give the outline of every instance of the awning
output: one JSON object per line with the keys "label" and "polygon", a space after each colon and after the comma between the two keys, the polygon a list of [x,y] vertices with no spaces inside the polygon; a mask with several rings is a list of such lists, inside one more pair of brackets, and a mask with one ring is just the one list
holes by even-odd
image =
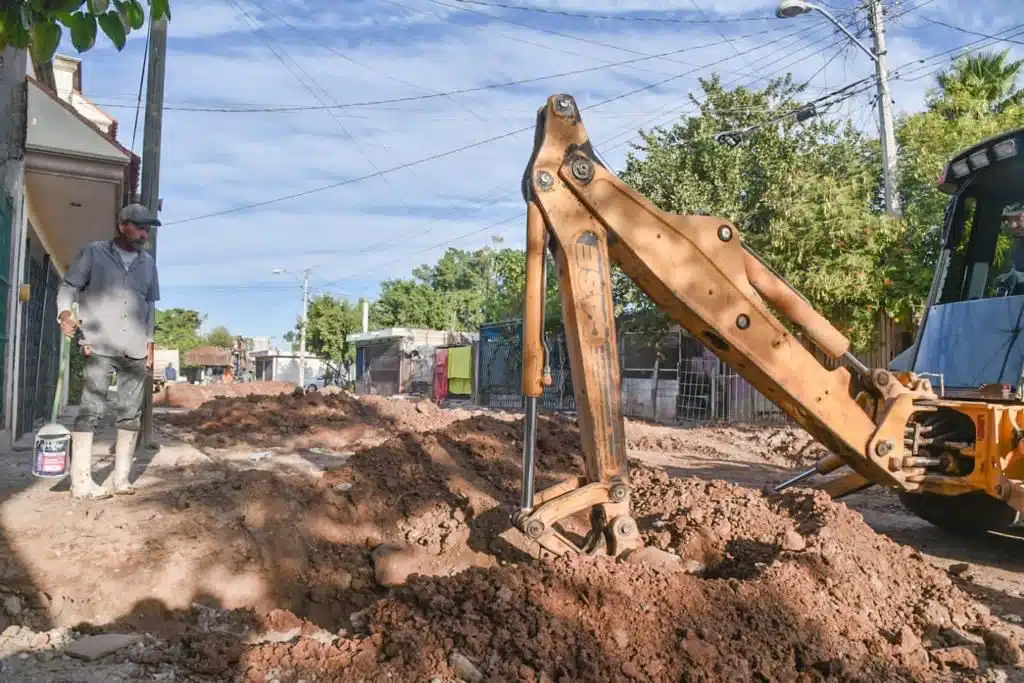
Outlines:
{"label": "awning", "polygon": [[58,269],[61,273],[88,242],[113,237],[117,212],[133,192],[139,157],[100,130],[72,107],[34,79],[28,77],[25,158],[26,193],[29,205],[29,217]]}

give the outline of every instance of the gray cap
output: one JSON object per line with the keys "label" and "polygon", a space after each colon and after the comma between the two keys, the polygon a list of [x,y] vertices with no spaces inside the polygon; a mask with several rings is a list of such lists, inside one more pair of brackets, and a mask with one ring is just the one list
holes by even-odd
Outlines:
{"label": "gray cap", "polygon": [[133,203],[126,206],[121,209],[118,217],[120,223],[131,222],[141,226],[160,226],[161,223],[154,212],[152,212],[145,206],[137,203]]}

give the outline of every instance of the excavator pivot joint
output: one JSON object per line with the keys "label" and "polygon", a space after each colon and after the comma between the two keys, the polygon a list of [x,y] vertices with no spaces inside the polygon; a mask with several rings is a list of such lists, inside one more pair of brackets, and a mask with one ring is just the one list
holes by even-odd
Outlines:
{"label": "excavator pivot joint", "polygon": [[585,185],[591,182],[594,176],[594,166],[591,160],[578,154],[573,156],[570,166],[573,177]]}
{"label": "excavator pivot joint", "polygon": [[749,328],[750,324],[750,317],[744,314],[739,314],[741,315],[737,316],[736,323],[737,327],[742,330]]}
{"label": "excavator pivot joint", "polygon": [[541,537],[545,531],[545,526],[543,522],[537,519],[533,519],[526,522],[524,532],[529,537],[535,540]]}
{"label": "excavator pivot joint", "polygon": [[721,241],[726,242],[730,241],[733,236],[733,231],[731,227],[727,225],[721,225],[718,229],[718,236]]}
{"label": "excavator pivot joint", "polygon": [[554,184],[554,178],[549,172],[542,170],[537,173],[536,181],[538,188],[545,191],[551,189]]}
{"label": "excavator pivot joint", "polygon": [[628,488],[623,484],[616,484],[610,488],[610,497],[613,502],[621,502],[625,500],[628,494]]}
{"label": "excavator pivot joint", "polygon": [[875,448],[876,454],[880,457],[885,457],[892,451],[893,447],[893,443],[888,440],[882,440],[877,443]]}
{"label": "excavator pivot joint", "polygon": [[554,108],[556,114],[567,118],[575,116],[576,112],[576,108],[572,98],[568,96],[560,96],[555,99]]}

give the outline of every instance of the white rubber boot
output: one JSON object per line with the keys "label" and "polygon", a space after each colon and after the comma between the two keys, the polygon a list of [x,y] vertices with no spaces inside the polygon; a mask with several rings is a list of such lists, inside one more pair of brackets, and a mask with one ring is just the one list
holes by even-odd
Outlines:
{"label": "white rubber boot", "polygon": [[129,482],[131,468],[135,453],[138,436],[138,432],[118,429],[115,447],[115,460],[112,481],[113,493],[120,495],[130,495],[136,492]]}
{"label": "white rubber boot", "polygon": [[71,490],[73,498],[82,499],[100,499],[109,497],[109,495],[96,485],[92,477],[92,452],[93,434],[89,432],[72,432],[71,472]]}

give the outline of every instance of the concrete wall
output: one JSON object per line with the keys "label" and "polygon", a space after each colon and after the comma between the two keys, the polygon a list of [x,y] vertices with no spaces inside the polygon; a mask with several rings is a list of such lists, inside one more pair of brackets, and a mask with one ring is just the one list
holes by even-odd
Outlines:
{"label": "concrete wall", "polygon": [[[272,381],[289,382],[298,385],[300,364],[298,356],[275,356],[273,362]],[[317,380],[327,372],[327,367],[322,360],[308,356],[305,360],[305,382],[307,386]]]}

